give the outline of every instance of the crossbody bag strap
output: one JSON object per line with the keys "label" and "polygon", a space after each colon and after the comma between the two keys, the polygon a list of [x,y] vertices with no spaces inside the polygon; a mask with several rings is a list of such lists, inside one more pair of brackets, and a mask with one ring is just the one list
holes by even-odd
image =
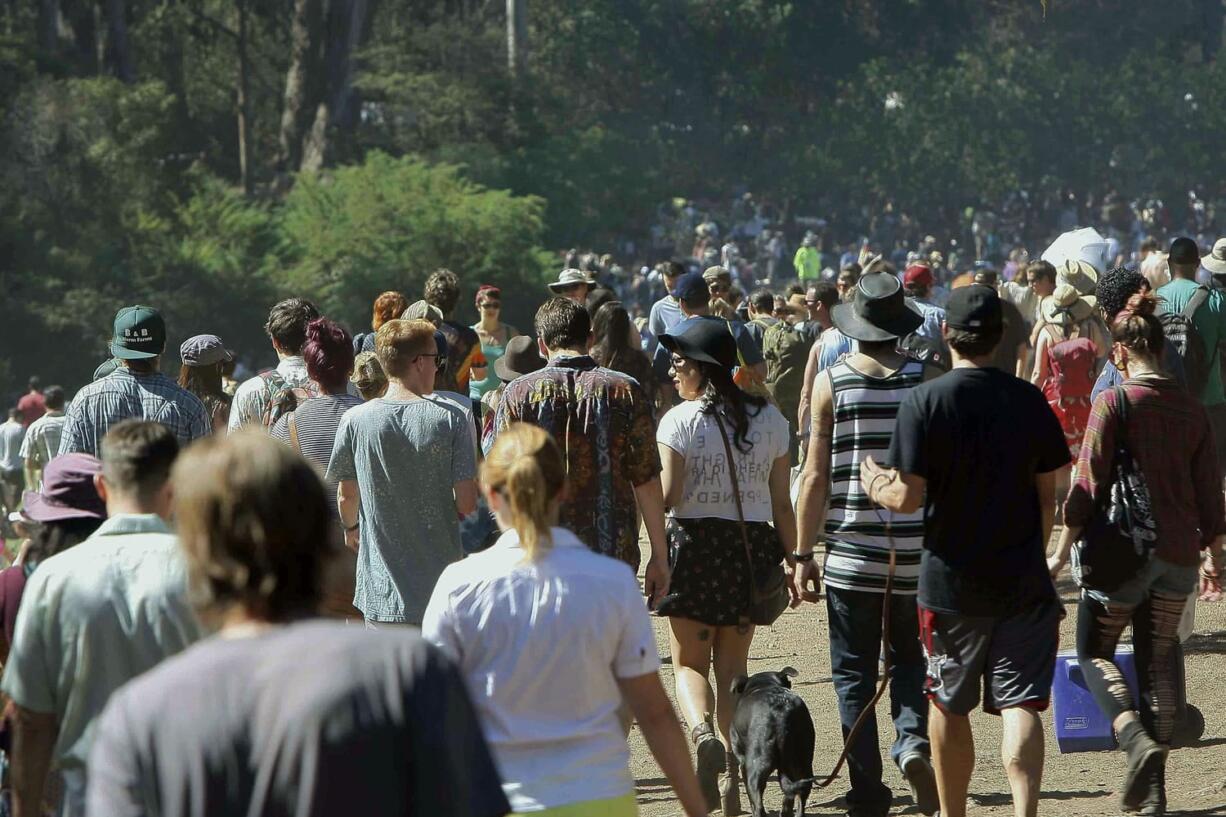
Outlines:
{"label": "crossbody bag strap", "polygon": [[713,413],[726,453],[729,474],[732,486],[741,537],[747,560],[747,569],[750,581],[751,602],[757,600],[757,586],[754,579],[752,554],[742,504],[732,449],[718,407]]}
{"label": "crossbody bag strap", "polygon": [[295,451],[300,454],[302,453],[295,416],[295,412],[290,412],[287,418],[290,442]]}

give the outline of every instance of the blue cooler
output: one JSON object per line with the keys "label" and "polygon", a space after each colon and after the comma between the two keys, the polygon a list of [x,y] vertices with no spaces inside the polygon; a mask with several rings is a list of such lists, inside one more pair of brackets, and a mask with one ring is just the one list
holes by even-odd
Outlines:
{"label": "blue cooler", "polygon": [[[1060,753],[1115,749],[1117,745],[1110,719],[1100,711],[1084,679],[1075,651],[1064,651],[1057,654],[1053,690],[1054,724]],[[1138,686],[1132,645],[1119,645],[1114,660],[1122,671],[1135,700]]]}

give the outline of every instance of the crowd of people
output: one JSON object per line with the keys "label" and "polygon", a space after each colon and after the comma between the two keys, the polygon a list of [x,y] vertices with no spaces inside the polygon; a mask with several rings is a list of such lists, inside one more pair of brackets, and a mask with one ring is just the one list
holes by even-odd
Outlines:
{"label": "crowd of people", "polygon": [[[888,756],[921,814],[962,817],[975,755],[969,715],[978,705],[1004,719],[1002,755],[1018,817],[1037,814],[1045,752],[1040,714],[1049,704],[1063,609],[1053,581],[1070,561],[1080,589],[1076,652],[1096,702],[1111,718],[1125,757],[1122,808],[1160,816],[1179,688],[1172,658],[1186,604],[1220,599],[1225,540],[1226,402],[1219,351],[1226,329],[1226,238],[1204,256],[1189,237],[1172,242],[1158,280],[1132,267],[1027,260],[1005,275],[988,263],[952,278],[938,274],[931,254],[893,259],[862,250],[825,276],[815,235],[765,287],[740,275],[735,253],[702,268],[668,259],[652,271],[666,290],[641,316],[609,259],[577,259],[548,284],[528,335],[503,321],[498,287],[473,286],[474,326],[456,320],[464,282],[448,269],[431,274],[418,301],[391,290],[373,300],[371,331],[354,334],[301,297],[275,303],[265,326],[276,365],[235,383],[234,356],[214,334],[183,342],[177,381],[163,373],[167,328],[156,308],[134,304],[115,315],[109,359],[72,397],[35,379],[0,428],[4,522],[22,542],[15,563],[0,574],[5,722],[13,812],[105,815],[267,813],[636,815],[626,736],[635,722],[687,815],[741,813],[741,790],[766,780],[745,780],[731,742],[735,678],[745,675],[757,628],[824,596],[839,727],[847,743],[849,817],[884,817],[895,803],[872,709],[885,663],[897,738]],[[676,710],[664,690],[650,613],[667,619]],[[1140,690],[1134,697],[1114,660],[1125,627],[1132,626]]]}

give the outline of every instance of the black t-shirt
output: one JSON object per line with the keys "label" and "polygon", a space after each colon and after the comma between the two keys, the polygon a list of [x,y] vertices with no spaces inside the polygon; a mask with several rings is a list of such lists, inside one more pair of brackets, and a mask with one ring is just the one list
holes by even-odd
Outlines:
{"label": "black t-shirt", "polygon": [[924,607],[938,611],[988,616],[1005,615],[1055,595],[1046,567],[1035,475],[1056,470],[1071,460],[1061,427],[1038,388],[996,368],[957,368],[913,390],[901,404],[887,461],[893,466],[926,479],[925,534],[918,599]]}
{"label": "black t-shirt", "polygon": [[1027,342],[1029,335],[1026,323],[1019,309],[1011,302],[1001,298],[1004,328],[1001,340],[995,352],[993,365],[1009,374],[1016,373],[1017,351],[1019,346]]}

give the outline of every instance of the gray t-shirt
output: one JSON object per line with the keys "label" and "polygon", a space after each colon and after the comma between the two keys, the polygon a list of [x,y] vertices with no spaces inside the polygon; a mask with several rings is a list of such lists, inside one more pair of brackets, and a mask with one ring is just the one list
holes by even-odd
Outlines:
{"label": "gray t-shirt", "polygon": [[250,637],[209,639],[174,657],[117,691],[106,708],[91,752],[87,807],[92,817],[211,817],[215,815],[315,815],[360,814],[366,817],[448,814],[458,817],[494,817],[510,811],[462,679],[448,659],[414,633],[398,630],[381,632],[317,621],[275,628]]}
{"label": "gray t-shirt", "polygon": [[359,548],[354,604],[370,621],[420,623],[437,579],[448,564],[462,557],[453,485],[475,478],[476,458],[468,422],[458,408],[430,400],[392,401],[380,398],[349,410],[341,420],[327,474],[329,481],[356,480],[360,489]]}

